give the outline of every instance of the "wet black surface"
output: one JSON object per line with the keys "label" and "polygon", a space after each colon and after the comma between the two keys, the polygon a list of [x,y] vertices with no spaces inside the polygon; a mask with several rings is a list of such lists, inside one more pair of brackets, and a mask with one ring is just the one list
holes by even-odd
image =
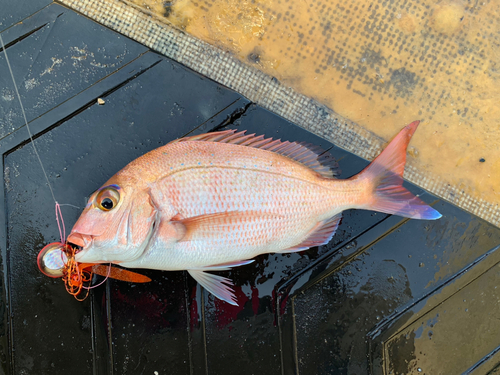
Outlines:
{"label": "wet black surface", "polygon": [[[159,63],[109,95],[103,95],[104,105],[94,104],[37,139],[36,143],[59,202],[83,206],[87,195],[99,187],[107,177],[140,155],[188,132],[239,99],[234,93],[223,90],[217,85],[187,71],[175,64],[160,58]],[[32,277],[11,278],[11,306],[13,313],[28,317],[25,325],[49,324],[28,313],[33,303],[57,309],[59,304],[54,302],[52,291],[46,291],[45,279],[28,259],[34,258],[44,243],[57,240],[57,228],[47,224],[54,223],[53,203],[30,145],[26,145],[6,156],[4,162],[5,175],[8,182],[7,191],[8,233],[9,249],[16,248],[10,255],[10,274],[28,274]],[[113,306],[110,323],[115,327],[112,338],[120,349],[114,356],[117,373],[125,373],[126,354],[128,350],[123,350],[120,340],[127,330],[129,320],[142,316],[124,308],[133,299],[133,293],[120,294],[119,286],[112,293],[111,302]],[[126,335],[127,340],[133,338],[130,350],[136,345],[147,352],[148,342],[158,345],[157,340],[151,340],[154,324],[147,312],[154,308],[148,295],[141,295],[143,320],[149,327],[138,324],[143,340],[138,340],[135,334]],[[81,338],[72,333],[71,339],[81,343],[83,347],[74,348],[76,357],[82,357],[82,352],[89,357],[87,364],[91,366],[89,349],[91,345],[89,332],[80,331]],[[42,348],[42,342],[35,341],[46,340],[34,330],[32,335],[13,335],[17,354],[33,340]],[[81,210],[63,206],[63,213],[68,226],[75,222]],[[25,364],[23,360],[16,361],[16,369],[31,371],[46,368],[42,362],[39,367],[29,367],[33,356],[26,354],[29,358]],[[66,308],[46,313],[54,319],[69,323]],[[62,290],[60,280],[50,282],[75,308],[81,306]],[[131,370],[141,364],[140,356],[132,359]],[[192,92],[179,89],[186,85],[195,86],[199,89]],[[79,320],[89,320],[85,327],[90,330],[90,317],[83,315]],[[184,292],[181,284],[182,306],[186,308]],[[182,323],[182,336],[186,336],[186,324]],[[187,345],[173,346],[185,352]],[[14,332],[21,322],[13,320]],[[68,357],[53,354],[67,363]],[[147,293],[154,289],[154,284],[148,284]],[[90,314],[88,303],[86,312],[82,310],[83,314]],[[162,347],[160,359],[164,358],[165,353]],[[78,318],[74,311],[70,320]],[[184,314],[180,316],[180,322],[186,319]],[[168,305],[163,305],[162,311],[168,309]],[[17,343],[18,337],[23,339],[22,343]],[[169,339],[165,332],[163,340]],[[152,89],[153,84],[159,91]],[[49,299],[43,303],[40,299]]]}
{"label": "wet black surface", "polygon": [[[53,5],[44,9],[1,34],[7,46],[12,68],[18,84],[18,88],[29,121],[43,114],[86,89],[147,51],[146,48],[116,33],[108,32],[105,39],[95,39],[107,29],[94,23],[61,6]],[[21,127],[24,123],[6,65],[3,53],[0,62],[4,68],[0,78],[1,91],[0,96],[0,138],[5,136]]]}
{"label": "wet black surface", "polygon": [[[500,243],[500,230],[412,186],[408,187],[444,214],[438,222],[410,220],[367,211],[346,211],[338,232],[329,244],[300,253],[262,255],[253,264],[223,273],[235,281],[239,306],[231,306],[206,293],[184,272],[140,271],[153,279],[145,285],[111,281],[94,290],[85,302],[78,302],[65,291],[62,281],[46,278],[36,267],[36,255],[45,244],[59,239],[52,197],[36,159],[15,101],[0,98],[1,128],[0,148],[5,182],[1,191],[5,215],[0,220],[3,295],[0,307],[0,357],[3,374],[93,373],[98,374],[243,374],[424,374],[487,373],[496,367],[499,343],[496,323],[499,316],[496,287],[500,258],[495,249]],[[367,162],[334,146],[253,104],[233,92],[147,50],[141,46],[59,6],[52,5],[33,17],[32,30],[50,18],[48,25],[7,48],[11,61],[16,61],[16,75],[36,143],[58,202],[81,207],[62,206],[67,229],[71,229],[86,201],[86,197],[131,160],[178,137],[218,129],[234,128],[287,140],[310,142],[329,150],[339,161],[344,179],[360,171]],[[3,32],[4,39],[15,40],[30,31],[28,25],[23,32]],[[0,91],[13,90],[7,74],[1,74]],[[87,52],[87,59],[74,61],[73,45]],[[46,89],[68,86],[47,100]],[[56,58],[63,60],[49,73],[43,74]],[[36,78],[38,86],[28,90],[25,82]],[[0,54],[0,71],[6,72],[4,56]],[[97,98],[104,99],[104,105],[97,105]]]}
{"label": "wet black surface", "polygon": [[25,19],[41,9],[46,6],[53,2],[49,0],[19,0],[17,1],[2,1],[2,11],[0,15],[0,32]]}

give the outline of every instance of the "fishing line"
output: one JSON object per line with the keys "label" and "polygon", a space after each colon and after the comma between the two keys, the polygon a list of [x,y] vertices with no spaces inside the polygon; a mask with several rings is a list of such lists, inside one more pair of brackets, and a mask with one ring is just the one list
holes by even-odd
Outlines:
{"label": "fishing line", "polygon": [[31,131],[29,127],[27,119],[24,108],[17,86],[15,79],[7,53],[2,37],[0,32],[0,40],[2,47],[6,60],[8,67],[14,86],[15,91],[19,102],[25,123],[34,151],[38,159],[47,182],[54,201],[57,205],[57,202],[54,193],[39,154],[34,142]]}
{"label": "fishing line", "polygon": [[93,289],[99,286],[100,286],[106,282],[110,276],[111,272],[111,263],[109,263],[107,274],[105,278],[99,283],[95,285],[88,287],[87,287],[84,285],[82,285],[83,288],[88,290]]}
{"label": "fishing line", "polygon": [[[55,197],[55,195],[43,164],[40,156],[37,149],[29,126],[24,108],[17,86],[5,46],[1,33],[0,34],[0,41],[5,57],[7,64],[12,80],[17,97],[20,105],[26,128],[28,132],[31,143],[36,156],[37,157],[46,180],[53,199],[55,204],[55,209],[56,219],[59,229],[61,239],[61,243],[65,243],[65,229],[64,222],[61,211],[60,206]],[[61,221],[62,223],[62,229],[61,226]]]}
{"label": "fishing line", "polygon": [[[19,102],[26,127],[35,154],[38,160],[46,180],[54,202],[55,204],[55,211],[56,221],[58,226],[61,243],[63,245],[66,241],[66,231],[63,216],[61,210],[61,206],[69,206],[77,208],[81,208],[70,204],[64,204],[60,205],[56,200],[54,192],[47,174],[33,138],[31,130],[28,123],[25,111],[20,94],[19,93],[15,79],[7,53],[1,33],[0,34],[0,41],[11,77],[17,97]],[[86,290],[92,289],[103,284],[109,277],[111,272],[111,263],[108,268],[108,272],[104,280],[98,284],[90,287],[83,286]],[[61,257],[64,255],[61,251]],[[81,277],[80,273],[78,277]]]}

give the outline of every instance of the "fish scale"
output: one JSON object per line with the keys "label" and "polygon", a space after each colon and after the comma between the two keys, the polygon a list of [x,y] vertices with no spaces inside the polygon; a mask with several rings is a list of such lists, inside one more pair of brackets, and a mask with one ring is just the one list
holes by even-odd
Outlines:
{"label": "fish scale", "polygon": [[335,179],[339,173],[337,164],[329,154],[314,146],[271,139],[232,130],[198,135],[177,140],[150,152],[131,162],[89,198],[89,202],[67,240],[83,249],[74,256],[77,261],[91,263],[115,262],[124,267],[148,268],[163,270],[186,270],[211,293],[231,304],[237,304],[231,285],[231,281],[206,271],[221,271],[247,264],[257,255],[272,252],[282,253],[298,251],[327,243],[335,233],[341,218],[340,212],[349,208],[367,209],[419,219],[438,219],[440,214],[402,187],[402,176],[406,159],[406,148],[418,125],[418,120],[403,129],[380,155],[361,173],[346,180]]}
{"label": "fish scale", "polygon": [[[209,171],[202,172],[196,169],[186,170],[171,176],[167,184],[167,191],[175,191],[171,197],[172,203],[185,217],[189,217],[226,211],[250,210],[255,211],[280,212],[285,215],[295,215],[311,210],[311,204],[316,206],[321,202],[325,202],[325,197],[329,192],[327,188],[316,185],[310,186],[304,181],[283,176],[269,176],[265,173],[259,173],[253,171],[218,168],[214,168]],[[329,212],[328,207],[319,207],[315,211]],[[201,178],[201,173],[205,174],[206,178]],[[255,191],[249,196],[248,191]]]}

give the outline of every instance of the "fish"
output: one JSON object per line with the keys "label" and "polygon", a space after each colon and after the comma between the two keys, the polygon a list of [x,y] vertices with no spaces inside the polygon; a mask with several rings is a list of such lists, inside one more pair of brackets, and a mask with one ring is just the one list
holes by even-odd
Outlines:
{"label": "fish", "polygon": [[112,177],[92,195],[68,237],[68,242],[79,247],[74,260],[83,263],[114,263],[126,268],[143,268],[170,271],[186,270],[201,286],[221,300],[237,306],[232,280],[210,271],[224,271],[251,263],[259,254],[297,252],[329,243],[338,227],[342,212],[347,209],[371,210],[416,219],[436,220],[442,215],[402,186],[407,147],[420,122],[415,121],[403,128],[380,154],[360,173],[348,179],[339,179],[339,166],[332,156],[318,147],[305,143],[276,140],[236,130],[222,131],[180,138],[147,153],[131,162]]}

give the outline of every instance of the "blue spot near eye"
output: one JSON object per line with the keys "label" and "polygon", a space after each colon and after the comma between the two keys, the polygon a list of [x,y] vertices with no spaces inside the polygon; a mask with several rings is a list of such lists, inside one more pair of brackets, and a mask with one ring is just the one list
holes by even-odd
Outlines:
{"label": "blue spot near eye", "polygon": [[110,187],[116,189],[116,190],[120,190],[120,187],[118,185],[112,184],[113,185],[109,185],[98,190],[99,191],[106,189]]}
{"label": "blue spot near eye", "polygon": [[198,162],[198,165],[201,165],[201,162]]}
{"label": "blue spot near eye", "polygon": [[185,165],[183,164],[185,163],[181,163],[181,166]]}
{"label": "blue spot near eye", "polygon": [[173,168],[174,167],[170,167],[171,171]]}

